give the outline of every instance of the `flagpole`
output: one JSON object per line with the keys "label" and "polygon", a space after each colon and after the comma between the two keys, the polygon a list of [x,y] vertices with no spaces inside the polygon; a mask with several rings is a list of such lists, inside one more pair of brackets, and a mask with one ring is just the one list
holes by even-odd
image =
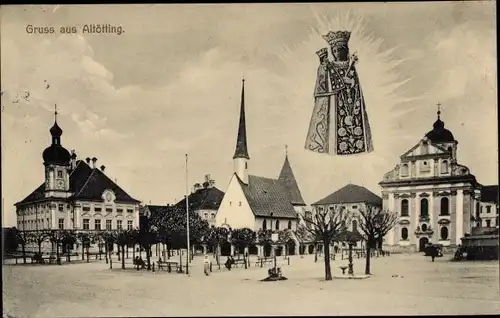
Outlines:
{"label": "flagpole", "polygon": [[189,201],[188,197],[189,193],[188,178],[188,154],[186,154],[186,205],[186,215],[187,227],[186,225],[187,233],[187,238],[186,236],[187,242],[187,253],[186,270],[186,274],[189,275],[190,252],[190,241],[189,236],[190,238],[189,223]]}

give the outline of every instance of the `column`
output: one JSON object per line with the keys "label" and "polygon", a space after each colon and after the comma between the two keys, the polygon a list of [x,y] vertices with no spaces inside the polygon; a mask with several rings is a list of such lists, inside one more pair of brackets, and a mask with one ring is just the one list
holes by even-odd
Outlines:
{"label": "column", "polygon": [[82,229],[81,218],[82,208],[80,204],[76,204],[74,210],[75,208],[75,228],[78,229]]}
{"label": "column", "polygon": [[458,244],[462,241],[460,240],[463,236],[463,223],[464,201],[464,192],[463,190],[459,190],[457,191],[456,200],[456,215],[455,217],[456,219],[455,244]]}
{"label": "column", "polygon": [[57,229],[58,227],[56,215],[56,205],[54,204],[50,204],[50,208],[51,222],[51,229]]}

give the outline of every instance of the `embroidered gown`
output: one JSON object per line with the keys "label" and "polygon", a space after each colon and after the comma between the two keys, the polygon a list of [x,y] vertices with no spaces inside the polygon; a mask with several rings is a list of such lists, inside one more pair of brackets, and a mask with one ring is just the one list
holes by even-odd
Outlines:
{"label": "embroidered gown", "polygon": [[318,68],[314,96],[315,102],[305,143],[305,148],[310,151],[332,155],[349,155],[372,152],[373,150],[372,137],[359,79],[354,65],[350,65],[349,61],[328,61],[320,64]]}

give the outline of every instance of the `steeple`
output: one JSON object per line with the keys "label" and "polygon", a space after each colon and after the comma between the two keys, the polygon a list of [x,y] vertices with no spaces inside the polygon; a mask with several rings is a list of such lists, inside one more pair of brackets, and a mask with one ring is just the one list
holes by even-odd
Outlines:
{"label": "steeple", "polygon": [[288,193],[289,198],[292,205],[297,206],[304,206],[306,205],[304,201],[299,188],[289,161],[288,156],[288,148],[289,147],[285,146],[285,152],[286,152],[284,164],[283,165],[278,179],[283,183]]}
{"label": "steeple", "polygon": [[451,143],[455,142],[455,140],[453,134],[449,130],[445,128],[445,123],[440,119],[441,112],[440,108],[441,104],[437,102],[437,119],[433,124],[433,129],[426,134],[426,136],[431,142],[438,143]]}
{"label": "steeple", "polygon": [[60,138],[63,132],[61,128],[58,126],[57,121],[57,113],[58,115],[57,109],[57,105],[55,105],[54,116],[54,124],[50,130],[50,133],[52,137],[52,144],[55,145],[61,145],[61,143]]}
{"label": "steeple", "polygon": [[45,165],[55,164],[60,165],[69,165],[71,155],[61,144],[61,136],[63,132],[61,128],[57,125],[57,105],[55,105],[54,118],[54,122],[53,126],[49,130],[52,137],[52,142],[50,146],[44,150],[42,155],[44,160]]}
{"label": "steeple", "polygon": [[237,140],[235,152],[233,157],[234,167],[234,172],[238,177],[243,184],[248,184],[248,163],[249,157],[247,147],[246,130],[245,109],[244,88],[244,84],[245,80],[243,78],[242,82],[241,101],[240,111],[240,115]]}
{"label": "steeple", "polygon": [[245,81],[243,78],[242,81],[241,102],[240,109],[240,115],[239,122],[238,133],[235,152],[233,159],[240,158],[244,158],[248,160],[250,159],[248,153],[247,146],[246,129],[245,108],[244,85]]}

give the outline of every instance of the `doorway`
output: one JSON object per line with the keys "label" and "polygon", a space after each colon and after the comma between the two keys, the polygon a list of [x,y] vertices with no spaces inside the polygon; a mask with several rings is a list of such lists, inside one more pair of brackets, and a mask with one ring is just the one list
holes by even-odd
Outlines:
{"label": "doorway", "polygon": [[423,237],[419,239],[419,252],[424,252],[426,247],[429,242],[429,239],[427,237]]}

